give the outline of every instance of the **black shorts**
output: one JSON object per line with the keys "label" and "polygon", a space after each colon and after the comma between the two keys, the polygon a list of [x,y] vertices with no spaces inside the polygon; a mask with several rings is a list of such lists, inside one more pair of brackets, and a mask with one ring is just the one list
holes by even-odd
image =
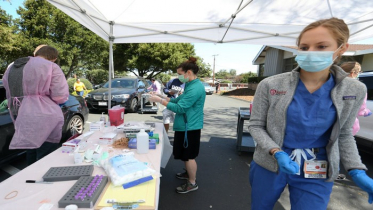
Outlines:
{"label": "black shorts", "polygon": [[200,142],[201,130],[190,130],[192,131],[187,131],[188,147],[184,149],[184,138],[185,132],[181,131],[175,131],[174,138],[173,151],[174,159],[179,159],[183,161],[187,161],[190,159],[194,159],[198,156],[199,152]]}

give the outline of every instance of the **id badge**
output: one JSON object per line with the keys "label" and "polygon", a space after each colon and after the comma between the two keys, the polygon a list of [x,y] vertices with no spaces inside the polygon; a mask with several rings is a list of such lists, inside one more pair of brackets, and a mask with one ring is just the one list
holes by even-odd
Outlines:
{"label": "id badge", "polygon": [[304,174],[305,178],[311,178],[326,179],[327,177],[327,168],[328,162],[325,160],[308,160],[304,162]]}

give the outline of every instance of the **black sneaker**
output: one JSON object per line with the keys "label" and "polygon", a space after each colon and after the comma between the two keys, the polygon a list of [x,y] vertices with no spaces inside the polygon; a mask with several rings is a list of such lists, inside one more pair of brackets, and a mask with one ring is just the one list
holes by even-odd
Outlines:
{"label": "black sneaker", "polygon": [[186,180],[190,179],[189,178],[187,171],[184,169],[185,172],[181,173],[177,173],[176,176],[178,179]]}
{"label": "black sneaker", "polygon": [[198,189],[198,186],[196,182],[194,185],[192,184],[188,181],[186,183],[176,188],[176,192],[179,193],[184,194],[189,192],[194,191]]}

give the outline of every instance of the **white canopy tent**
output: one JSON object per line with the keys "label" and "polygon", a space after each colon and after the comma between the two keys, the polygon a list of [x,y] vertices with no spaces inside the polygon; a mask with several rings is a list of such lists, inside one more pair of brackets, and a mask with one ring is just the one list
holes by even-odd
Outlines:
{"label": "white canopy tent", "polygon": [[[112,47],[113,43],[195,43],[200,42],[209,43],[226,43],[272,45],[295,45],[296,37],[305,26],[316,20],[333,17],[342,18],[349,25],[351,37],[349,42],[353,42],[373,37],[373,1],[359,0],[190,0],[186,1],[174,0],[47,0],[53,5],[110,43],[109,75],[113,72],[113,58]],[[111,77],[109,76],[109,88],[111,85]]]}

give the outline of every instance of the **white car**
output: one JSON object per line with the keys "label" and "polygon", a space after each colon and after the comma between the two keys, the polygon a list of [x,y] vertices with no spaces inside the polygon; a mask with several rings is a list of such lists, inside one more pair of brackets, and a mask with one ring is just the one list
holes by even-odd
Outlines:
{"label": "white car", "polygon": [[[358,133],[354,136],[359,137],[356,139],[358,144],[363,146],[366,147],[372,151],[373,151],[373,115],[366,117],[360,116],[358,117],[360,125],[360,129]],[[367,87],[368,93],[367,101],[366,105],[369,110],[373,111],[373,72],[365,72],[359,75],[359,81],[363,82]]]}
{"label": "white car", "polygon": [[212,95],[214,91],[214,87],[211,86],[207,83],[203,83],[204,87],[205,87],[205,91],[207,95]]}

